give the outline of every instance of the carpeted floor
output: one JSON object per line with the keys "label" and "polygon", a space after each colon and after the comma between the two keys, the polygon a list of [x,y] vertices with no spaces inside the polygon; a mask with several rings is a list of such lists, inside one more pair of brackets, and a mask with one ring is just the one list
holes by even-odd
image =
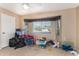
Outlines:
{"label": "carpeted floor", "polygon": [[15,49],[8,47],[4,48],[0,50],[0,56],[71,56],[73,55],[68,52],[61,50],[63,49],[52,48],[48,47],[44,49],[36,46],[32,47],[27,47],[29,46],[21,48],[15,50]]}

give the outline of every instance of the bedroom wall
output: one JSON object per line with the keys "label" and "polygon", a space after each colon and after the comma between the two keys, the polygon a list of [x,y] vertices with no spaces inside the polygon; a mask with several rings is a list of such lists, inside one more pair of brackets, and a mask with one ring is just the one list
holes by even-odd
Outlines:
{"label": "bedroom wall", "polygon": [[79,43],[79,6],[76,8],[77,12],[76,10],[77,16],[77,25],[76,23],[77,27],[77,31],[76,29],[77,35],[77,49],[79,52],[79,45],[78,47]]}
{"label": "bedroom wall", "polygon": [[53,16],[57,16],[61,15],[61,28],[62,26],[61,31],[62,38],[59,40],[64,41],[68,41],[73,42],[75,48],[77,48],[78,47],[76,41],[77,43],[76,34],[76,8],[69,8],[71,9],[67,9],[58,11],[51,12],[41,13],[43,12],[33,14],[25,15],[21,17],[21,29],[24,25],[24,21],[23,23],[24,20],[22,19],[28,19],[33,18],[31,19],[36,18],[48,17]]}

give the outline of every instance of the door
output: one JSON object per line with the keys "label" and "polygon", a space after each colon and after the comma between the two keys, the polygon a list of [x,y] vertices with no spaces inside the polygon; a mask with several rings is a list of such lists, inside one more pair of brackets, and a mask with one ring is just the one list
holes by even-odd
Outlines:
{"label": "door", "polygon": [[1,48],[3,48],[9,46],[9,39],[13,37],[14,36],[15,28],[15,18],[6,14],[1,14]]}

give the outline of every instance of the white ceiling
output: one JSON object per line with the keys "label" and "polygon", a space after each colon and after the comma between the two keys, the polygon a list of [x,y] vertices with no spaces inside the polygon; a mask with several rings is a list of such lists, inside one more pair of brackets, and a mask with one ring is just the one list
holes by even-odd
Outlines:
{"label": "white ceiling", "polygon": [[21,3],[0,3],[0,7],[1,7],[8,10],[18,14],[20,15],[31,14],[31,13],[44,12],[53,11],[66,9],[70,8],[74,8],[78,6],[79,4],[77,3],[28,3],[30,4],[30,8],[29,9],[25,9],[23,8]]}

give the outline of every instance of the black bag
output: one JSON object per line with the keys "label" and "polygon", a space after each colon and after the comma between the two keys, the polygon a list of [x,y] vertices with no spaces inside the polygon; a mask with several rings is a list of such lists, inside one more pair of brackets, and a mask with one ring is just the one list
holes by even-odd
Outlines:
{"label": "black bag", "polygon": [[20,48],[24,46],[26,46],[25,41],[23,38],[19,38],[15,37],[9,40],[9,47],[14,47],[15,49]]}
{"label": "black bag", "polygon": [[45,44],[48,45],[54,45],[55,43],[51,40],[50,40]]}
{"label": "black bag", "polygon": [[17,38],[16,41],[15,45],[15,49],[20,48],[26,46],[25,41],[23,38]]}
{"label": "black bag", "polygon": [[9,40],[9,47],[14,47],[16,42],[15,38],[13,38]]}

